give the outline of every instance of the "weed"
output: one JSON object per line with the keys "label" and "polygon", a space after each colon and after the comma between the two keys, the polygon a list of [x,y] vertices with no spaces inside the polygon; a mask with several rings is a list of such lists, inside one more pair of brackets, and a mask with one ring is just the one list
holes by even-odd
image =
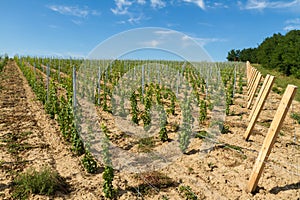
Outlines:
{"label": "weed", "polygon": [[68,186],[64,179],[55,171],[52,171],[50,168],[46,167],[39,171],[39,172],[33,169],[29,169],[29,170],[22,174],[19,174],[13,182],[13,190],[12,197],[16,199],[27,199],[30,194],[52,195],[57,191],[61,191],[65,193],[69,192],[68,191]]}
{"label": "weed", "polygon": [[282,94],[282,90],[275,86],[272,88],[272,91],[278,94]]}
{"label": "weed", "polygon": [[226,144],[225,144],[224,148],[233,149],[240,152],[244,152],[242,150],[242,147],[234,145]]}
{"label": "weed", "polygon": [[141,138],[138,143],[138,148],[140,152],[150,152],[153,147],[154,147],[154,144],[153,137],[149,137],[145,138]]}
{"label": "weed", "polygon": [[211,137],[208,133],[207,131],[203,130],[201,131],[199,131],[195,136],[195,138],[203,139]]}
{"label": "weed", "polygon": [[137,191],[143,194],[147,194],[148,192],[154,188],[160,189],[165,188],[171,187],[175,185],[175,183],[171,178],[166,175],[156,171],[148,171],[150,172],[146,172],[135,175],[135,177],[134,177],[137,181],[141,182],[143,182],[136,187],[132,187],[128,188],[130,190],[134,192],[138,192]]}
{"label": "weed", "polygon": [[292,118],[297,121],[298,124],[300,124],[300,113],[296,113],[294,111],[291,115],[291,119]]}
{"label": "weed", "polygon": [[226,134],[230,132],[229,127],[228,125],[223,125],[221,131],[222,134]]}
{"label": "weed", "polygon": [[169,198],[167,196],[163,195],[162,198],[162,200],[169,200]]}
{"label": "weed", "polygon": [[196,194],[194,193],[190,187],[191,186],[180,186],[179,188],[179,192],[183,195],[186,200],[197,200],[198,198]]}

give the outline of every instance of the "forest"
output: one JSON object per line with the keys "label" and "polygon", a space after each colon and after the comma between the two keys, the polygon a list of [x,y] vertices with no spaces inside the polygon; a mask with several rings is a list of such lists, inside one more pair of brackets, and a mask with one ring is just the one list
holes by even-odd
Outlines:
{"label": "forest", "polygon": [[300,78],[300,30],[293,30],[283,35],[281,33],[273,34],[273,36],[265,38],[263,42],[254,48],[245,48],[241,50],[237,49],[233,49],[228,52],[227,60],[230,61],[243,61],[241,62],[249,61],[252,63],[256,63],[261,64],[264,68],[271,69],[275,69],[279,71],[288,76],[292,75],[296,77],[296,78]]}

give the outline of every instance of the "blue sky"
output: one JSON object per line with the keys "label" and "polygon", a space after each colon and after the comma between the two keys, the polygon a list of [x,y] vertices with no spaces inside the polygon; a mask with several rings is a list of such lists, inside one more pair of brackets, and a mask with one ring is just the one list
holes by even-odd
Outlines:
{"label": "blue sky", "polygon": [[[300,0],[238,0],[168,0],[54,0],[50,1],[40,0],[1,0],[0,5],[0,22],[1,26],[0,37],[0,55],[7,53],[11,56],[16,54],[23,55],[55,56],[64,57],[85,57],[100,43],[114,35],[134,28],[153,27],[165,28],[181,32],[191,37],[206,50],[213,60],[220,61],[226,60],[227,52],[231,49],[239,49],[251,47],[255,47],[265,39],[275,33],[285,33],[293,29],[300,29]],[[155,40],[152,45],[156,45]]]}

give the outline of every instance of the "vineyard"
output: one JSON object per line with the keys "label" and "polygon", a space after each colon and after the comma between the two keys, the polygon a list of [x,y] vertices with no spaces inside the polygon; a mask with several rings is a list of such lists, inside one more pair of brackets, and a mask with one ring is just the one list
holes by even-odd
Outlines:
{"label": "vineyard", "polygon": [[300,195],[300,173],[299,169],[300,153],[300,102],[293,101],[284,121],[268,160],[264,161],[264,170],[255,192],[246,192],[247,186],[252,170],[276,111],[283,97],[271,91],[258,114],[250,139],[245,140],[244,136],[252,113],[259,99],[259,90],[264,88],[263,79],[267,83],[268,77],[251,78],[245,63],[230,62],[222,63],[166,61],[156,60],[92,60],[21,57],[5,58],[0,61],[0,170],[1,177],[0,194],[1,199],[49,199],[89,199],[297,199]]}

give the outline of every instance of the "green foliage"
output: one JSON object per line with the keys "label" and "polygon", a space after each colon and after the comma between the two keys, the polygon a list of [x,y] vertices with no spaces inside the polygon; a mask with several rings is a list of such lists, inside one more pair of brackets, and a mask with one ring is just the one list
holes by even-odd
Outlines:
{"label": "green foliage", "polygon": [[228,54],[227,60],[233,61],[235,55],[239,61],[249,61],[253,63],[260,63],[263,67],[271,69],[272,68],[277,70],[288,76],[292,75],[296,77],[296,78],[300,78],[300,30],[290,30],[285,36],[279,33],[267,38],[256,48],[250,48],[241,50],[243,51],[237,50],[231,50]]}
{"label": "green foliage", "polygon": [[72,103],[72,79],[63,79],[65,89],[67,90],[67,100],[62,95],[59,99],[57,96],[57,92],[56,90],[57,86],[52,80],[49,86],[49,97],[48,102],[46,98],[47,93],[42,74],[33,71],[31,68],[25,65],[24,58],[18,59],[20,58],[14,57],[17,63],[28,81],[29,85],[32,87],[34,92],[39,100],[45,105],[45,109],[48,114],[50,114],[50,117],[54,119],[56,115],[60,126],[60,129],[65,139],[72,144],[72,149],[77,155],[81,155],[85,152],[83,143],[76,128],[75,117],[74,111]]}
{"label": "green foliage", "polygon": [[61,191],[67,194],[68,190],[68,186],[64,179],[55,171],[51,170],[51,169],[47,167],[38,172],[38,171],[31,169],[30,169],[24,173],[17,176],[13,182],[13,190],[12,197],[15,199],[27,199],[30,194],[51,195],[55,194],[56,191]]}
{"label": "green foliage", "polygon": [[210,134],[206,131],[199,131],[195,136],[195,138],[204,139],[211,137],[211,135],[208,135]]}
{"label": "green foliage", "polygon": [[109,149],[109,132],[107,127],[103,122],[101,125],[101,130],[102,130],[104,134],[102,140],[102,145],[101,143],[102,149],[103,163],[105,164],[104,173],[103,171],[102,177],[104,181],[103,190],[102,190],[106,198],[108,198],[112,199],[115,195],[115,191],[112,184],[114,177],[114,171],[112,167],[111,154],[110,156]]}
{"label": "green foliage", "polygon": [[58,98],[56,92],[56,87],[54,82],[52,80],[51,83],[49,85],[49,98],[47,102],[46,100],[45,107],[46,112],[50,115],[50,118],[54,119],[55,117],[59,112],[59,105]]}
{"label": "green foliage", "polygon": [[144,99],[145,106],[145,110],[142,116],[142,119],[144,123],[144,127],[146,130],[150,128],[151,120],[151,114],[152,100],[151,96],[152,94],[151,89],[148,89],[146,95],[146,97]]}
{"label": "green foliage", "polygon": [[159,137],[162,142],[164,142],[168,141],[168,136],[166,127],[167,123],[167,116],[165,111],[163,107],[161,107],[160,110],[160,126]]}
{"label": "green foliage", "polygon": [[254,63],[258,62],[257,61],[257,57],[256,52],[257,52],[255,48],[249,48],[245,49],[242,49],[240,52],[239,58],[238,60],[243,62],[250,61]]}
{"label": "green foliage", "polygon": [[150,152],[154,146],[154,144],[153,137],[147,137],[145,138],[141,138],[138,143],[138,150],[141,152]]}
{"label": "green foliage", "polygon": [[299,125],[300,123],[300,113],[293,112],[291,115],[291,119],[292,118],[296,120]]}
{"label": "green foliage", "polygon": [[131,115],[132,113],[132,121],[136,124],[140,123],[139,122],[138,115],[138,111],[137,98],[136,100],[137,96],[135,93],[136,92],[133,92],[130,97],[130,100],[132,112]]}
{"label": "green foliage", "polygon": [[186,200],[196,200],[198,199],[197,195],[193,192],[190,186],[185,186],[183,185],[179,187],[179,191]]}
{"label": "green foliage", "polygon": [[1,56],[0,59],[0,73],[2,71],[4,67],[7,63],[9,59],[8,55],[6,54],[4,58],[4,60]]}
{"label": "green foliage", "polygon": [[240,56],[240,50],[237,50],[233,49],[229,51],[227,56],[227,60],[230,61],[238,61]]}
{"label": "green foliage", "polygon": [[272,91],[278,94],[282,94],[283,91],[276,86],[274,86],[273,88],[272,86]]}
{"label": "green foliage", "polygon": [[200,100],[200,104],[199,119],[199,123],[201,124],[206,120],[207,116],[207,105],[205,100]]}
{"label": "green foliage", "polygon": [[189,101],[185,95],[185,98],[182,106],[183,120],[183,125],[182,130],[179,134],[179,144],[180,148],[183,153],[186,153],[186,150],[190,142],[191,134],[192,134],[192,130],[193,118],[191,114],[191,104],[190,99]]}
{"label": "green foliage", "polygon": [[142,183],[135,187],[129,187],[128,189],[135,193],[137,192],[140,194],[147,195],[149,192],[154,190],[157,191],[157,189],[161,189],[171,187],[177,184],[171,179],[171,178],[164,174],[160,172],[156,171],[147,171],[149,172],[144,172],[136,174],[134,177],[136,180],[136,182],[142,182]]}
{"label": "green foliage", "polygon": [[176,97],[173,93],[171,96],[171,102],[170,107],[167,111],[167,113],[169,113],[173,115],[175,115],[175,107]]}
{"label": "green foliage", "polygon": [[229,127],[228,125],[223,124],[221,130],[221,131],[222,134],[226,134],[230,132]]}
{"label": "green foliage", "polygon": [[92,174],[97,172],[98,168],[97,162],[95,160],[89,151],[86,151],[86,152],[82,160],[81,161],[84,167],[88,173],[92,173]]}
{"label": "green foliage", "polygon": [[105,166],[105,168],[102,176],[104,180],[103,190],[103,194],[104,192],[105,197],[110,199],[114,198],[114,197],[116,193],[114,189],[112,184],[114,177],[114,172],[112,167],[110,166]]}

